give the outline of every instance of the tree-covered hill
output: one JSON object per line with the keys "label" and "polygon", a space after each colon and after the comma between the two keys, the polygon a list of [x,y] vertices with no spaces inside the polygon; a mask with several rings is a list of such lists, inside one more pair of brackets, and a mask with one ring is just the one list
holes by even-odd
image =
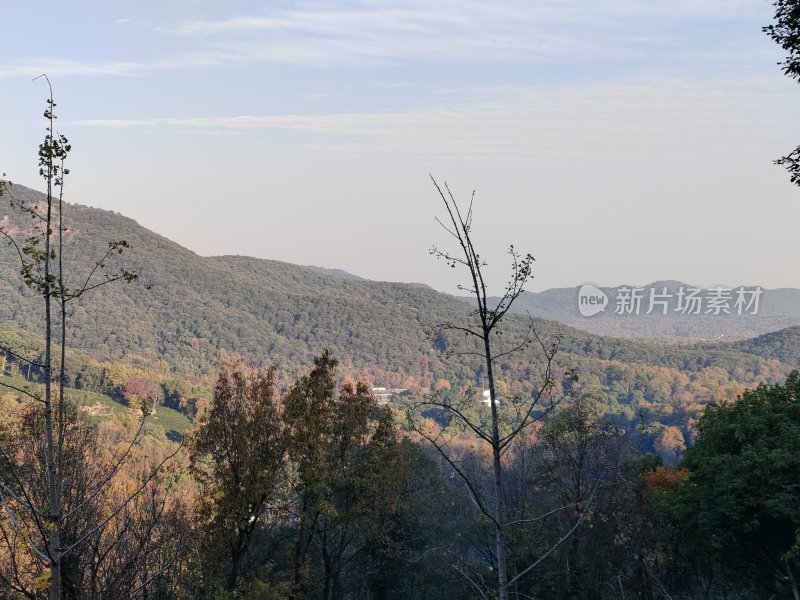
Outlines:
{"label": "tree-covered hill", "polygon": [[[122,266],[137,269],[141,278],[132,284],[102,287],[83,298],[71,313],[68,344],[77,363],[91,361],[105,372],[84,373],[82,381],[111,380],[119,395],[132,371],[108,374],[110,364],[121,364],[156,379],[193,381],[213,370],[221,350],[237,353],[254,363],[269,362],[292,377],[325,348],[338,358],[348,376],[365,377],[377,385],[423,390],[483,385],[484,374],[480,361],[457,353],[471,349],[463,337],[425,333],[438,323],[468,321],[471,307],[463,301],[421,285],[370,281],[314,268],[240,256],[202,257],[119,214],[79,205],[67,207],[67,271],[73,282],[88,273],[111,241],[125,239],[131,247],[119,257]],[[503,327],[509,347],[523,340],[531,323],[545,342],[562,335],[557,369],[577,369],[582,382],[630,417],[644,411],[660,422],[689,422],[706,401],[732,397],[760,381],[779,382],[797,362],[797,335],[773,340],[769,338],[735,345],[670,345],[594,335],[547,320],[510,314]],[[23,286],[14,247],[1,245],[0,256],[0,333],[13,346],[35,356],[41,329],[40,302]],[[542,351],[535,345],[498,363],[498,375],[509,393],[525,394],[538,378]],[[18,212],[0,216],[8,233],[22,235],[30,224]],[[29,203],[42,200],[42,194],[20,186],[12,186],[10,194]],[[104,270],[111,271],[121,265],[109,263]],[[572,299],[564,310],[573,310]]]}
{"label": "tree-covered hill", "polygon": [[800,369],[800,327],[793,327],[760,336],[756,338],[737,342],[731,346],[738,351],[749,353],[766,359],[775,359]]}

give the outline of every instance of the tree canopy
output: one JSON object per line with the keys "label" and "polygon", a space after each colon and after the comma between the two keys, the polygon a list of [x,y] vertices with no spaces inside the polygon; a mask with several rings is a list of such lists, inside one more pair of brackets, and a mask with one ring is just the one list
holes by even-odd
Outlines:
{"label": "tree canopy", "polygon": [[688,540],[694,540],[697,551],[710,556],[720,577],[750,587],[755,582],[754,594],[785,593],[791,589],[797,598],[797,578],[800,573],[800,395],[800,373],[794,370],[783,385],[762,385],[742,395],[736,402],[708,407],[697,424],[698,436],[693,446],[687,449],[682,465],[690,474],[678,487],[673,512]]}
{"label": "tree canopy", "polygon": [[[800,82],[800,0],[777,0],[774,2],[775,12],[774,18],[775,23],[764,27],[763,31],[769,35],[787,54],[786,58],[780,64],[785,75]],[[800,145],[789,154],[775,161],[776,163],[785,167],[791,173],[791,181],[800,187]]]}

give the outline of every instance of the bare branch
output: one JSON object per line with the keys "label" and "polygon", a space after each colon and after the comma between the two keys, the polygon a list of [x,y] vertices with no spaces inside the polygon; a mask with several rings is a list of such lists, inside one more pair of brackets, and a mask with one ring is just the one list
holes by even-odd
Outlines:
{"label": "bare branch", "polygon": [[165,563],[163,567],[153,574],[139,586],[128,593],[127,598],[133,598],[137,594],[145,590],[147,586],[169,569],[176,561],[178,556],[178,552],[175,552],[167,563]]}
{"label": "bare branch", "polygon": [[[476,292],[476,296],[479,306],[485,310],[486,305],[485,296],[485,287],[479,285],[480,264],[477,260],[473,249],[469,240],[469,227],[464,228],[464,222],[460,218],[457,204],[449,188],[446,183],[444,184],[447,191],[447,197],[433,176],[430,176],[445,206],[453,226],[457,239],[465,257],[463,264],[468,267]],[[484,289],[483,297],[477,290]],[[459,214],[459,219],[456,218],[456,214]]]}
{"label": "bare branch", "polygon": [[491,436],[483,431],[480,427],[472,423],[471,421],[462,411],[451,404],[443,402],[438,402],[430,400],[427,400],[417,405],[419,406],[430,406],[440,408],[448,411],[459,417],[460,421],[466,425],[477,435],[486,442],[491,443]]}
{"label": "bare branch", "polygon": [[26,396],[38,402],[42,403],[46,402],[41,397],[37,396],[31,392],[24,389],[0,380],[0,386],[13,390]]}
{"label": "bare branch", "polygon": [[552,370],[554,357],[560,345],[560,334],[548,347],[535,329],[531,329],[532,333],[539,344],[545,357],[545,366],[543,378],[543,382],[540,388],[532,394],[532,400],[527,406],[522,421],[505,436],[500,439],[501,448],[508,446],[520,432],[533,422],[540,419],[548,414],[570,394],[569,390],[556,399],[552,401],[550,406],[540,415],[535,419],[533,417],[533,412],[540,401],[553,386],[553,379]]}
{"label": "bare branch", "polygon": [[4,229],[0,227],[0,235],[6,238],[16,251],[20,260],[24,265],[25,261],[24,255],[16,240]]}
{"label": "bare branch", "polygon": [[12,208],[18,208],[31,217],[39,220],[46,223],[46,216],[39,214],[34,208],[27,205],[23,201],[16,198],[11,190],[10,186],[4,186],[4,195],[8,195],[10,202]]}
{"label": "bare branch", "polygon": [[468,327],[460,326],[448,322],[436,325],[434,327],[444,330],[449,331],[458,331],[466,334],[467,335],[471,335],[480,339],[483,339],[483,334],[476,331]]}
{"label": "bare branch", "polygon": [[447,226],[437,217],[435,217],[435,221],[449,234],[457,240],[459,240],[459,237],[457,233],[452,230]]}
{"label": "bare branch", "polygon": [[417,433],[427,440],[450,466],[466,485],[473,501],[482,514],[490,520],[494,524],[498,526],[496,519],[486,507],[482,503],[479,496],[472,483],[466,474],[444,450],[445,444],[440,444],[432,437],[420,429],[416,429]]}
{"label": "bare branch", "polygon": [[90,492],[88,497],[85,498],[69,511],[62,516],[65,520],[80,510],[94,499],[111,480],[115,475],[139,439],[144,427],[147,416],[143,414],[139,427],[125,451],[121,454],[107,474],[95,486],[94,491]]}
{"label": "bare branch", "polygon": [[8,347],[4,345],[0,344],[0,351],[4,352],[11,355],[16,358],[32,366],[42,368],[44,367],[44,364],[33,361],[22,356],[16,353]]}
{"label": "bare branch", "polygon": [[494,354],[491,359],[493,362],[501,358],[511,354],[515,353],[524,349],[530,342],[530,334],[532,330],[532,325],[526,333],[525,337],[522,342],[508,350],[498,354]]}
{"label": "bare branch", "polygon": [[481,588],[463,569],[453,565],[453,568],[463,577],[469,582],[480,595],[484,600],[489,600],[488,596],[485,594]]}
{"label": "bare branch", "polygon": [[165,457],[156,467],[138,488],[122,503],[106,518],[97,525],[86,532],[72,544],[61,552],[61,556],[65,556],[74,549],[80,545],[87,539],[100,531],[118,514],[132,501],[138,496],[155,477],[163,466],[170,460],[176,456],[183,447],[182,441],[178,446],[175,451]]}
{"label": "bare branch", "polygon": [[588,513],[596,493],[599,488],[599,484],[602,479],[600,477],[587,502],[586,508],[582,512],[579,518],[569,531],[565,534],[556,542],[543,554],[539,558],[508,581],[507,587],[509,587],[535,568],[545,559],[551,554],[567,539],[575,532],[582,523]]}
{"label": "bare branch", "polygon": [[[18,504],[22,506],[27,510],[32,512],[40,516],[45,516],[25,499],[19,497],[13,489],[1,480],[0,481],[0,492],[8,496]],[[14,477],[19,485],[19,479],[15,474]]]}
{"label": "bare branch", "polygon": [[[428,554],[435,552],[441,552],[455,559],[458,565],[460,565],[460,569],[457,569],[462,576],[465,576],[476,589],[481,596],[487,600],[489,600],[486,594],[482,591],[482,587],[485,587],[482,580],[482,576],[457,554],[445,547],[437,547],[426,550],[416,559],[419,561]],[[469,570],[475,578],[475,579],[480,580],[480,585],[466,575],[466,573],[463,569]],[[453,565],[454,569],[457,565]]]}
{"label": "bare branch", "polygon": [[[0,522],[0,532],[6,545],[9,550],[8,556],[11,564],[11,571],[13,575],[13,580],[6,577],[0,572],[0,582],[5,583],[7,587],[19,593],[32,600],[35,600],[36,596],[25,589],[20,581],[19,570],[16,559],[14,550],[17,546],[15,539],[20,535],[15,529],[14,536],[14,540],[10,539],[5,527]],[[40,562],[44,562],[40,557]]]}
{"label": "bare branch", "polygon": [[120,254],[124,248],[127,248],[127,243],[123,242],[109,242],[109,246],[104,256],[98,261],[96,261],[94,266],[87,276],[82,286],[76,292],[69,294],[65,300],[70,300],[81,297],[85,293],[111,283],[124,279],[135,278],[135,274],[122,270],[118,274],[108,277],[103,281],[90,285],[90,283],[97,271],[105,266],[105,261],[115,253]]}
{"label": "bare branch", "polygon": [[[19,536],[23,538],[34,553],[42,560],[49,563],[49,557],[36,546],[30,536],[25,534],[23,529],[19,524],[13,512],[9,507],[7,502],[4,500],[3,505],[4,509],[13,527]],[[1,490],[0,493],[0,498],[3,498],[4,494]]]}
{"label": "bare branch", "polygon": [[575,502],[551,510],[539,516],[533,518],[525,519],[520,519],[513,521],[508,522],[504,524],[504,527],[540,521],[556,513],[578,504],[579,503]]}

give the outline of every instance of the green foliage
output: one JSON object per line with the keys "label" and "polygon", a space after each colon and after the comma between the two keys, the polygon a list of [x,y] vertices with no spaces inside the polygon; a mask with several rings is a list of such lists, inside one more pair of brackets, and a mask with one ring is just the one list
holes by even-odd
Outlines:
{"label": "green foliage", "polygon": [[737,342],[732,345],[733,349],[765,358],[778,360],[790,366],[800,366],[800,327],[793,327],[763,335],[753,339]]}
{"label": "green foliage", "polygon": [[[474,382],[480,366],[470,361],[445,360],[445,353],[472,349],[457,336],[427,340],[423,332],[436,323],[463,321],[471,310],[463,302],[425,287],[342,278],[309,268],[244,257],[200,257],[115,213],[73,205],[66,221],[67,237],[81,247],[80,253],[65,247],[65,266],[83,273],[95,265],[87,257],[109,251],[100,238],[126,239],[130,245],[115,266],[125,270],[136,263],[140,280],[151,286],[112,286],[97,290],[90,305],[77,301],[68,333],[71,347],[101,361],[117,361],[162,373],[164,379],[187,379],[212,371],[221,348],[238,354],[256,364],[268,357],[272,364],[295,377],[324,347],[343,359],[343,368],[356,375],[367,375],[378,385],[427,389],[438,379]],[[599,372],[597,361],[613,360],[627,365],[644,364],[691,372],[718,365],[732,375],[736,367],[751,375],[743,384],[786,376],[760,357],[732,350],[729,346],[694,348],[658,345],[601,337],[561,327],[564,366],[586,359],[583,366]],[[0,323],[11,323],[24,332],[36,331],[35,298],[14,284],[14,252],[6,246],[0,248]],[[527,329],[527,319],[508,314],[504,333],[509,345],[522,340]],[[504,361],[514,378],[526,378],[530,353]],[[29,204],[41,202],[41,194],[16,185],[14,194]],[[536,328],[548,339],[559,329],[552,322],[535,320]]]}
{"label": "green foliage", "polygon": [[[135,415],[123,405],[106,395],[82,389],[65,388],[66,398],[77,407],[86,421],[94,425],[110,422],[119,424],[126,429],[126,435],[134,436],[136,422]],[[154,414],[148,417],[148,431],[154,439],[162,443],[168,440],[176,441],[190,431],[192,424],[183,414],[164,406],[159,406]],[[0,380],[6,390],[0,389],[0,398],[5,394],[14,399],[14,403],[6,405],[0,411],[0,419],[13,417],[13,413],[10,409],[22,400],[13,390],[20,389],[41,395],[41,384],[30,382],[23,377],[15,377],[3,375]]]}
{"label": "green foliage", "polygon": [[[470,305],[422,286],[365,281],[278,262],[240,257],[202,258],[116,214],[74,205],[69,207],[66,223],[65,269],[83,273],[97,264],[86,257],[109,252],[105,237],[128,240],[131,248],[116,256],[116,275],[138,264],[141,282],[153,286],[105,286],[94,291],[91,304],[75,298],[67,334],[69,345],[66,380],[73,387],[119,397],[127,380],[136,375],[169,386],[162,389],[166,405],[194,418],[209,397],[200,378],[212,370],[222,350],[232,351],[255,365],[267,359],[290,381],[325,346],[342,359],[344,372],[389,387],[407,388],[419,397],[441,382],[484,388],[486,368],[472,359],[447,360],[447,354],[477,349],[458,335],[438,335],[431,341],[422,333],[433,324],[468,320]],[[536,319],[535,326],[545,340],[561,332],[562,346],[553,368],[556,373],[575,366],[583,386],[633,427],[643,415],[647,425],[678,426],[690,440],[689,424],[696,420],[706,402],[730,399],[756,383],[782,381],[792,366],[798,365],[796,329],[746,342],[697,346],[670,346],[596,336]],[[30,359],[40,358],[44,343],[37,336],[37,298],[19,282],[13,247],[0,245],[0,343]],[[523,352],[496,362],[497,377],[507,382],[510,395],[525,397],[542,375],[533,363],[533,352]],[[504,342],[509,348],[523,341],[529,321],[509,313],[504,319]],[[41,381],[41,370],[7,353],[5,369]],[[14,186],[14,196],[31,207],[41,202],[43,196],[21,186]],[[11,227],[28,227],[27,220],[11,214]],[[69,290],[79,289],[81,281],[65,284]]]}
{"label": "green foliage", "polygon": [[[312,582],[323,582],[323,598],[338,597],[355,582],[348,575],[351,569],[348,565],[366,551],[374,559],[382,555],[384,560],[392,560],[397,550],[393,547],[402,531],[396,531],[397,521],[390,516],[399,513],[410,472],[388,408],[380,408],[364,384],[344,384],[338,391],[335,378],[337,362],[326,352],[314,360],[314,368],[291,388],[285,398],[287,424],[291,432],[290,459],[297,473],[295,492],[298,498],[299,519],[297,536],[294,546],[294,580],[300,590],[310,591]],[[362,564],[360,578],[376,577],[380,572],[367,562]]]}
{"label": "green foliage", "polygon": [[[790,78],[800,82],[800,2],[796,0],[776,0],[773,4],[775,8],[774,23],[763,28],[763,31],[787,53],[786,59],[780,64],[785,75]],[[800,145],[786,156],[776,160],[776,164],[784,166],[791,173],[791,181],[800,186]]]}
{"label": "green foliage", "polygon": [[[285,459],[288,440],[274,388],[274,370],[246,373],[240,364],[222,365],[215,388],[213,403],[192,439],[191,468],[201,485],[204,497],[200,502],[200,515],[204,522],[203,549],[211,581],[219,581],[229,592],[237,589],[254,532],[277,506],[280,487],[286,482]],[[227,549],[221,557],[221,548]]]}
{"label": "green foliage", "polygon": [[764,27],[763,31],[788,54],[782,65],[783,71],[788,77],[800,81],[800,3],[796,0],[776,0],[773,4],[775,8],[775,24]]}
{"label": "green foliage", "polygon": [[687,450],[681,466],[689,470],[689,477],[671,495],[672,515],[698,552],[710,557],[725,582],[756,582],[764,589],[788,594],[792,579],[800,574],[800,435],[800,373],[793,371],[784,385],[760,386],[745,393],[736,402],[708,407],[698,423],[698,436],[693,446]]}

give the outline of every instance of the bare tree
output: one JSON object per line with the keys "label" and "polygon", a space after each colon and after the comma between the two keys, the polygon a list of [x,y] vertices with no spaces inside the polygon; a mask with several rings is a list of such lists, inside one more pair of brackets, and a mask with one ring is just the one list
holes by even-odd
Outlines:
{"label": "bare tree", "polygon": [[[34,583],[37,588],[47,587],[50,600],[60,600],[69,593],[65,577],[65,563],[95,536],[101,534],[139,494],[147,488],[162,466],[175,455],[176,450],[152,469],[136,489],[116,506],[92,519],[88,515],[95,512],[107,488],[128,458],[143,432],[146,410],[142,411],[139,427],[130,443],[114,460],[107,471],[84,481],[85,471],[76,472],[75,465],[66,460],[72,444],[76,416],[65,396],[66,378],[66,349],[68,306],[88,292],[117,281],[131,282],[137,279],[136,272],[123,268],[114,271],[106,268],[111,258],[122,253],[129,245],[123,240],[109,242],[106,250],[74,287],[68,287],[63,263],[64,231],[63,179],[70,171],[64,166],[72,145],[55,128],[55,104],[49,78],[43,76],[50,90],[44,115],[47,122],[45,139],[39,147],[39,172],[46,184],[46,200],[40,204],[15,197],[11,184],[2,183],[2,195],[8,198],[10,206],[29,218],[31,229],[24,239],[18,240],[14,227],[0,228],[0,233],[18,254],[24,284],[41,297],[43,305],[44,350],[42,359],[31,360],[4,346],[0,349],[42,372],[42,390],[34,386],[21,387],[5,382],[1,383],[32,403],[36,420],[41,416],[41,426],[30,429],[38,438],[38,451],[34,456],[41,461],[41,469],[27,472],[6,451],[1,455],[0,496],[8,529],[2,533],[8,545],[18,538],[31,557],[42,565],[44,572]],[[22,588],[24,583],[15,573],[11,579]],[[19,568],[19,561],[12,561],[12,568]],[[12,560],[16,548],[11,547]]]}
{"label": "bare tree", "polygon": [[[430,430],[414,420],[416,431],[436,449],[455,475],[463,482],[473,503],[481,514],[489,521],[494,532],[494,548],[490,558],[497,577],[497,593],[501,600],[507,600],[512,586],[539,564],[560,543],[574,530],[583,518],[583,512],[577,522],[565,536],[530,565],[510,574],[506,534],[507,528],[516,525],[520,520],[509,518],[504,481],[504,459],[517,438],[535,422],[550,413],[568,393],[569,383],[575,380],[574,372],[564,373],[565,387],[554,376],[554,360],[561,342],[559,333],[549,343],[536,331],[530,318],[525,334],[498,340],[501,335],[500,325],[532,276],[533,257],[529,254],[522,255],[512,244],[508,251],[512,263],[511,274],[500,298],[494,300],[490,297],[484,271],[487,264],[476,249],[472,235],[474,192],[466,210],[459,206],[446,183],[441,186],[431,177],[434,185],[446,209],[447,219],[437,221],[455,243],[456,248],[453,252],[434,246],[431,251],[432,256],[445,261],[451,268],[463,268],[468,276],[468,283],[458,287],[473,298],[475,306],[468,319],[461,323],[448,322],[436,324],[434,330],[460,334],[474,343],[469,349],[452,351],[459,356],[476,356],[483,363],[488,389],[489,418],[483,421],[472,409],[477,399],[468,397],[455,400],[435,394],[412,407],[410,415],[413,419],[420,409],[439,409],[448,421],[457,422],[491,450],[492,479],[487,493],[476,470],[468,468],[449,446],[455,435],[450,433],[448,428]],[[503,398],[504,407],[501,415],[497,387],[496,371],[499,360],[534,346],[541,352],[541,381],[529,395]],[[483,597],[488,598],[488,591],[480,577],[459,565],[458,570]]]}

